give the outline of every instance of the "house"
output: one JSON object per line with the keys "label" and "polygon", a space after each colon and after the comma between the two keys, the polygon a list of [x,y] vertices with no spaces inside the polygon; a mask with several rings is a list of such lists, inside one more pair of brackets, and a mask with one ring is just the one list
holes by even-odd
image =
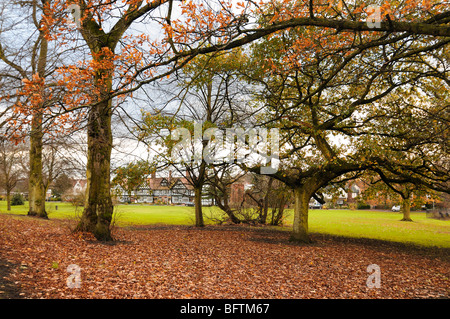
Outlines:
{"label": "house", "polygon": [[71,184],[67,191],[65,192],[63,196],[63,200],[68,201],[72,200],[79,195],[84,193],[86,189],[87,183],[87,179],[71,179]]}
{"label": "house", "polygon": [[[350,204],[357,202],[362,191],[365,187],[358,181],[352,181],[343,187],[333,190],[329,187],[325,187],[325,191],[323,193],[323,198],[326,203],[327,207],[333,207],[338,208],[345,207]],[[316,199],[312,198],[309,204],[309,208],[320,208],[323,206]]]}
{"label": "house", "polygon": [[46,192],[46,196],[45,194],[46,201],[47,201],[51,200],[52,196],[52,191],[51,189],[47,189]]}
{"label": "house", "polygon": [[192,202],[192,197],[195,196],[192,186],[181,179],[177,179],[173,184],[171,188],[171,202],[175,204],[187,204],[191,202]]}
{"label": "house", "polygon": [[150,203],[161,204],[173,204],[186,205],[194,202],[194,190],[188,181],[186,177],[173,177],[170,171],[168,177],[157,177],[154,173],[139,187],[135,190],[131,192],[131,199],[128,193],[121,187],[118,185],[114,188],[113,192],[117,197],[120,202]]}
{"label": "house", "polygon": [[78,194],[83,192],[86,190],[87,180],[85,179],[74,179],[73,181],[72,194]]}
{"label": "house", "polygon": [[235,205],[239,204],[243,201],[245,193],[245,184],[242,182],[235,182],[237,183],[233,183],[230,187],[230,195],[229,204],[231,205]]}
{"label": "house", "polygon": [[358,197],[362,192],[363,186],[357,181],[352,182],[354,183],[348,184],[347,189],[347,203],[353,203],[357,201]]}

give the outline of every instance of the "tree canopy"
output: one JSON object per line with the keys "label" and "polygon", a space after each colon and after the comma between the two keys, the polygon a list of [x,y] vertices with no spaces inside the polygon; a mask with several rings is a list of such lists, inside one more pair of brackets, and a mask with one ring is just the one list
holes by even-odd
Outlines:
{"label": "tree canopy", "polygon": [[[3,69],[10,79],[21,80],[20,85],[3,90],[1,101],[6,107],[3,122],[20,131],[29,128],[34,142],[30,148],[30,161],[35,167],[36,189],[43,189],[40,174],[43,133],[66,134],[76,129],[85,129],[87,137],[87,154],[86,175],[88,182],[85,207],[78,229],[91,232],[100,240],[111,240],[110,225],[113,211],[111,197],[111,154],[114,142],[113,115],[134,119],[125,106],[146,88],[197,69],[190,83],[197,87],[218,72],[214,57],[221,52],[240,50],[240,56],[226,65],[254,87],[252,104],[261,110],[252,114],[253,124],[280,129],[281,165],[274,177],[294,189],[295,205],[294,239],[307,241],[307,209],[310,196],[318,196],[322,188],[338,179],[347,179],[365,170],[394,175],[396,179],[422,184],[433,189],[448,190],[449,180],[448,133],[449,115],[448,90],[450,19],[448,3],[433,0],[377,1],[370,6],[363,1],[325,0],[217,1],[129,0],[114,1],[96,0],[32,0],[28,18],[38,31],[38,39],[28,49],[33,53],[32,66],[24,70],[3,44],[6,39],[0,36],[0,55]],[[210,57],[201,69],[194,65],[204,56]],[[71,53],[49,60],[50,52]],[[2,20],[10,8],[3,8]]]}

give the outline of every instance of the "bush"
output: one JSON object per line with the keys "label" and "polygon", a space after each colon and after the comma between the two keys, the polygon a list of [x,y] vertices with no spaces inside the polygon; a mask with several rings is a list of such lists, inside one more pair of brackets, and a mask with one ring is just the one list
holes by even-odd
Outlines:
{"label": "bush", "polygon": [[71,202],[73,206],[79,207],[83,207],[85,202],[85,194],[84,192],[80,192],[72,197],[69,201]]}
{"label": "bush", "polygon": [[361,203],[361,202],[357,204],[357,209],[370,209],[371,207],[370,205],[366,203]]}
{"label": "bush", "polygon": [[14,194],[11,200],[11,205],[13,206],[24,205],[24,199],[22,195],[20,194]]}

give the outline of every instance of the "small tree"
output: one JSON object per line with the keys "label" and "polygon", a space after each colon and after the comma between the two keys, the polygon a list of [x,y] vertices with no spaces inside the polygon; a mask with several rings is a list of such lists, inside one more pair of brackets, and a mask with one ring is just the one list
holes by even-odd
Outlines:
{"label": "small tree", "polygon": [[274,180],[272,186],[274,187],[270,190],[269,201],[269,205],[271,208],[271,214],[270,225],[281,225],[285,217],[285,207],[292,202],[292,192],[290,188],[278,180]]}
{"label": "small tree", "polygon": [[13,195],[11,201],[11,206],[15,206],[24,205],[24,200],[22,195],[17,193]]}
{"label": "small tree", "polygon": [[53,183],[52,188],[52,194],[57,197],[62,197],[62,196],[65,192],[71,188],[71,184],[72,182],[70,178],[67,174],[63,173],[57,177]]}
{"label": "small tree", "polygon": [[112,181],[112,185],[118,185],[127,192],[129,198],[131,199],[132,193],[134,191],[139,187],[146,182],[148,176],[153,170],[152,166],[149,162],[142,160],[139,161],[131,162],[124,166],[120,167],[115,170],[115,175],[116,175]]}
{"label": "small tree", "polygon": [[7,210],[10,211],[11,209],[11,192],[16,186],[21,177],[22,171],[20,167],[20,161],[21,157],[20,152],[23,151],[21,146],[16,145],[12,142],[4,138],[0,138],[0,184],[6,192]]}
{"label": "small tree", "polygon": [[230,203],[231,189],[232,185],[238,181],[243,175],[241,174],[231,174],[231,166],[234,164],[224,164],[224,165],[212,168],[212,174],[208,178],[208,195],[213,197],[217,206],[224,212],[231,222],[237,224],[241,223],[241,219],[236,216],[237,208],[232,206]]}

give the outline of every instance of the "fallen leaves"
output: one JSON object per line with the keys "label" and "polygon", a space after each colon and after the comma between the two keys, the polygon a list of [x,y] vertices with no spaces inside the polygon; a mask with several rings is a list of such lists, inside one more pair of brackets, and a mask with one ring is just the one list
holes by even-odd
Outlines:
{"label": "fallen leaves", "polygon": [[[115,243],[100,243],[85,234],[71,234],[67,222],[52,220],[46,221],[28,217],[0,215],[0,297],[49,298],[295,298],[449,298],[450,263],[447,251],[443,250],[421,253],[416,250],[404,250],[389,244],[375,245],[353,240],[338,240],[318,235],[313,245],[295,245],[288,242],[289,233],[262,229],[246,226],[213,226],[200,229],[184,226],[153,226],[130,229],[115,229]],[[378,264],[381,270],[381,288],[370,289],[365,285],[369,274],[366,270],[369,264]],[[66,271],[71,263],[80,266],[81,288],[67,288],[67,278],[72,274]]]}

